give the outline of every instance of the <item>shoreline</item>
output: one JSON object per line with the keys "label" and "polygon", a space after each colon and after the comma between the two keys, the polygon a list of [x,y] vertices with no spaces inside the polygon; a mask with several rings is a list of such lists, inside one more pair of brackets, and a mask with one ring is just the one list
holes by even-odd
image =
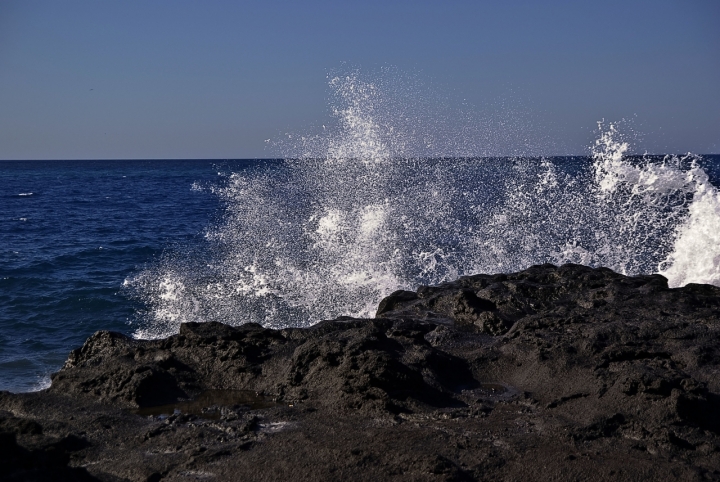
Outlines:
{"label": "shoreline", "polygon": [[179,334],[160,340],[135,340],[119,333],[99,331],[71,354],[46,391],[21,393],[0,392],[0,431],[8,480],[182,480],[190,478],[213,480],[476,480],[519,479],[636,480],[720,480],[720,288],[702,284],[670,289],[662,275],[626,277],[606,268],[542,265],[512,274],[467,276],[442,285],[392,293],[380,303],[375,319],[338,318],[306,328],[271,330],[252,323],[233,327],[212,322],[183,324]]}

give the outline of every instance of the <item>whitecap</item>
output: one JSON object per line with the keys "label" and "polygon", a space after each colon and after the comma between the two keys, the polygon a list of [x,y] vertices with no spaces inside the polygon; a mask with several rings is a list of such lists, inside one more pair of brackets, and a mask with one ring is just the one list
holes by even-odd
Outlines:
{"label": "whitecap", "polygon": [[281,145],[294,155],[281,164],[245,170],[223,176],[223,182],[211,188],[225,206],[221,221],[207,230],[203,245],[166,253],[160,261],[124,283],[145,305],[135,337],[155,338],[177,333],[180,323],[190,321],[219,321],[234,325],[255,322],[270,327],[304,326],[343,315],[371,318],[380,300],[396,289],[414,289],[421,284],[436,284],[470,274],[520,271],[534,264],[574,262],[591,266],[605,266],[625,274],[662,273],[674,287],[691,282],[720,283],[720,197],[695,156],[629,157],[631,147],[615,124],[600,123],[589,161],[573,170],[545,158],[425,158],[418,155],[417,145],[449,146],[431,136],[432,126],[423,125],[431,115],[408,122],[408,107],[384,95],[381,86],[352,75],[331,77],[333,125],[324,126],[321,135],[288,135]]}

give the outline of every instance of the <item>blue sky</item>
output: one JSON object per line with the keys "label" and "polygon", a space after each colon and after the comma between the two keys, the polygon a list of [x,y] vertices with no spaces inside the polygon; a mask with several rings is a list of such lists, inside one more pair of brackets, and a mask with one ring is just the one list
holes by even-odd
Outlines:
{"label": "blue sky", "polygon": [[517,138],[531,138],[525,153],[539,155],[585,154],[595,135],[596,120],[622,120],[636,151],[720,153],[720,3],[716,0],[588,1],[365,1],[361,2],[309,1],[65,1],[1,0],[0,5],[0,159],[215,158],[269,157],[283,154],[264,142],[290,132],[308,132],[329,118],[327,73],[355,69],[371,80],[385,67],[425,86],[420,101],[444,111],[461,109],[475,119],[492,119],[487,129],[513,129],[516,133],[493,145],[494,154],[515,154]]}

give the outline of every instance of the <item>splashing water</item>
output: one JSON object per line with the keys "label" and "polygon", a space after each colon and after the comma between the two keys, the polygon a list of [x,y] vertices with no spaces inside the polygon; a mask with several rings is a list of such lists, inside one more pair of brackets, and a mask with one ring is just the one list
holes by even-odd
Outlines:
{"label": "splashing water", "polygon": [[412,107],[389,99],[381,87],[354,74],[330,79],[334,124],[316,136],[291,136],[279,145],[294,157],[229,174],[222,185],[212,188],[225,204],[222,221],[207,231],[203,245],[167,253],[160,261],[125,283],[146,305],[136,337],[153,339],[177,332],[180,322],[213,320],[235,325],[253,321],[270,327],[303,326],[342,315],[372,316],[380,299],[396,289],[413,289],[420,284],[432,284],[479,272],[512,272],[534,264],[571,262],[608,267],[625,274],[661,272],[674,287],[691,282],[720,283],[720,196],[694,156],[634,157],[625,155],[629,147],[614,124],[598,123],[599,136],[589,159],[441,157],[440,149],[455,153],[473,150],[471,139],[449,143],[438,138],[428,115],[409,115]]}
{"label": "splashing water", "polygon": [[687,220],[676,227],[673,250],[659,266],[659,272],[668,278],[671,287],[683,286],[689,283],[705,283],[720,286],[720,195],[715,187],[711,185],[705,172],[695,165],[686,175],[687,184],[682,189],[692,189],[693,199],[688,208]]}

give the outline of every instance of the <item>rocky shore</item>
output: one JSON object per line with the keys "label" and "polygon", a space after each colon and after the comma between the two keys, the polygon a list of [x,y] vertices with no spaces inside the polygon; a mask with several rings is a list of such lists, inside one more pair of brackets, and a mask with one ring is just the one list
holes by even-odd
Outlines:
{"label": "rocky shore", "polygon": [[339,318],[302,329],[269,330],[253,323],[234,327],[211,322],[182,324],[179,334],[160,340],[138,341],[117,333],[98,332],[71,354],[46,391],[22,394],[0,393],[0,480],[158,481],[163,480],[414,480],[720,480],[720,288],[698,284],[670,290],[662,275],[627,277],[603,268],[542,265],[512,274],[470,276],[437,286],[396,292],[382,301],[374,319]]}

